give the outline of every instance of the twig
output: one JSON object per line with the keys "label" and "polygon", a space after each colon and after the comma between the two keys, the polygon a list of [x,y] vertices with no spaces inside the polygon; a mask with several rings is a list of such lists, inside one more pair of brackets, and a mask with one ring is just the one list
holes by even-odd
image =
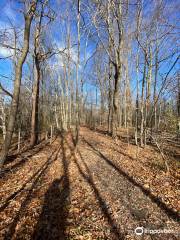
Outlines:
{"label": "twig", "polygon": [[1,83],[0,84],[0,89],[2,89],[2,91],[6,93],[6,94],[12,98],[13,98],[13,95],[7,90],[3,87]]}
{"label": "twig", "polygon": [[151,137],[154,141],[163,159],[166,167],[167,172],[165,173],[169,174],[169,167],[167,163],[167,160],[165,156],[158,143],[156,138],[151,135],[150,134]]}

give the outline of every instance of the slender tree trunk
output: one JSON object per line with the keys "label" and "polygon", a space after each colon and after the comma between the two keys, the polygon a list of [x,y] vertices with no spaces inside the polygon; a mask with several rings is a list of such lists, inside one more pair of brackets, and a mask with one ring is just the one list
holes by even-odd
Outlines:
{"label": "slender tree trunk", "polygon": [[4,99],[0,97],[0,108],[1,116],[0,117],[2,124],[1,129],[2,127],[3,138],[5,141],[6,131],[6,116],[4,106]]}
{"label": "slender tree trunk", "polygon": [[19,127],[18,134],[18,154],[20,152],[21,140],[21,127]]}
{"label": "slender tree trunk", "polygon": [[54,111],[55,115],[56,126],[58,130],[59,128],[59,121],[57,109],[57,98],[58,100],[57,96],[57,92],[56,95],[56,99]]}
{"label": "slender tree trunk", "polygon": [[53,134],[53,126],[51,125],[50,140],[50,144],[52,144]]}
{"label": "slender tree trunk", "polygon": [[32,147],[38,143],[38,124],[39,106],[39,94],[40,76],[40,69],[38,57],[35,57],[35,80],[33,88],[32,99],[32,109],[31,126],[31,144],[30,142],[31,147]]}
{"label": "slender tree trunk", "polygon": [[75,142],[76,146],[77,146],[79,139],[80,118],[79,109],[79,71],[80,55],[80,8],[81,2],[82,1],[78,0],[78,7],[77,5],[78,9],[77,20],[78,38],[78,57],[76,67],[76,121]]}
{"label": "slender tree trunk", "polygon": [[30,143],[31,147],[32,147],[38,143],[38,126],[39,120],[38,122],[39,110],[39,93],[40,77],[41,73],[40,64],[41,59],[40,58],[40,51],[39,46],[40,42],[41,24],[42,20],[43,12],[44,9],[42,8],[35,34],[34,45],[35,64],[35,77],[33,89],[32,98],[32,107],[31,126],[31,141]]}
{"label": "slender tree trunk", "polygon": [[128,108],[129,108],[128,103],[128,99],[129,95],[128,97],[129,90],[128,92],[129,88],[129,73],[128,64],[128,60],[126,56],[126,60],[125,62],[126,66],[125,73],[125,79],[124,94],[124,124],[125,128],[128,128],[129,113]]}
{"label": "slender tree trunk", "polygon": [[146,99],[145,104],[144,121],[144,144],[146,147],[147,133],[147,128],[150,126],[147,126],[148,114],[150,111],[150,105],[151,89],[152,73],[152,53],[151,44],[150,46],[149,63],[148,70],[148,74],[146,84]]}
{"label": "slender tree trunk", "polygon": [[28,12],[25,16],[25,20],[24,37],[24,41],[23,46],[22,53],[17,62],[16,68],[15,71],[15,75],[14,88],[13,97],[11,105],[9,118],[8,120],[7,131],[5,139],[0,156],[0,169],[1,169],[8,154],[12,138],[16,117],[19,101],[20,88],[21,84],[22,72],[22,68],[26,58],[29,49],[29,45],[30,29],[33,16],[34,11],[35,13],[36,5],[36,1],[33,1]]}
{"label": "slender tree trunk", "polygon": [[[127,128],[127,75],[125,78],[124,93],[124,127]],[[127,74],[126,72],[125,76]]]}
{"label": "slender tree trunk", "polygon": [[157,122],[157,129],[161,128],[160,127],[161,120],[162,108],[162,103],[160,100],[159,107],[159,112]]}
{"label": "slender tree trunk", "polygon": [[115,67],[114,84],[113,101],[113,105],[112,122],[112,137],[115,138],[116,138],[117,134],[117,123],[118,107],[119,91],[120,74],[120,72],[121,70],[119,65],[115,64],[114,67]]}
{"label": "slender tree trunk", "polygon": [[[156,48],[155,63],[155,72],[154,87],[153,99],[154,103],[154,128],[156,132],[157,128],[157,103],[156,99],[157,101],[156,96],[157,98],[156,93],[157,84],[158,68],[159,68],[158,63],[158,53],[159,49],[158,48],[158,43],[156,39]],[[153,117],[152,120],[153,122]]]}
{"label": "slender tree trunk", "polygon": [[72,109],[71,103],[72,105],[71,98],[71,75],[70,60],[70,53],[71,43],[70,32],[69,17],[68,20],[68,30],[67,37],[68,53],[68,57],[67,64],[68,62],[67,69],[67,80],[68,84],[66,85],[68,85],[67,89],[68,93],[67,95],[68,105],[68,128],[71,128],[72,115],[72,111],[71,107]]}
{"label": "slender tree trunk", "polygon": [[177,81],[178,89],[177,104],[177,137],[179,140],[180,136],[180,74],[178,74],[177,79],[178,77]]}
{"label": "slender tree trunk", "polygon": [[141,147],[143,147],[144,141],[143,143],[144,128],[144,90],[145,86],[146,74],[146,62],[145,60],[144,66],[143,79],[142,84],[142,88],[141,103],[141,130],[140,134],[141,140],[140,138],[141,143]]}
{"label": "slender tree trunk", "polygon": [[[140,53],[139,55],[140,50],[139,47],[139,43],[138,44],[137,50],[136,63],[136,105],[135,122],[135,142],[137,146],[138,144],[138,131],[139,123],[138,125],[139,115],[139,61]],[[139,42],[140,24],[141,23],[142,15],[142,1],[139,1],[137,7],[137,42]]]}
{"label": "slender tree trunk", "polygon": [[139,46],[138,48],[136,62],[136,77],[137,75],[136,83],[136,108],[135,123],[135,142],[137,146],[138,144],[138,125],[139,109]]}
{"label": "slender tree trunk", "polygon": [[112,89],[111,82],[112,78],[111,80],[112,72],[112,65],[110,61],[109,62],[109,76],[108,81],[109,79],[108,84],[108,132],[109,134],[112,133],[111,123],[112,119],[111,121],[112,115],[112,107],[113,109],[112,104]]}

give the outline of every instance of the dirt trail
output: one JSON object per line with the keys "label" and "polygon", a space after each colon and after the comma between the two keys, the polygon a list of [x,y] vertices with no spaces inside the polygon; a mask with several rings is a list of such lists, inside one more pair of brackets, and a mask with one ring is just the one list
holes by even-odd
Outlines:
{"label": "dirt trail", "polygon": [[[111,139],[99,133],[94,132],[82,127],[79,147],[75,156],[73,149],[74,148],[71,134],[59,138],[54,141],[52,145],[47,144],[39,151],[25,161],[21,160],[17,160],[17,165],[12,172],[7,172],[2,176],[1,187],[1,197],[2,201],[1,208],[1,212],[0,239],[85,239],[107,239],[111,240],[116,239],[178,239],[176,232],[180,229],[177,220],[177,213],[170,210],[158,197],[151,194],[149,190],[145,189],[126,171],[121,166],[121,161],[124,157],[129,159],[125,154],[122,143],[121,153],[110,152],[111,147],[119,149]],[[175,233],[147,234],[138,237],[134,232],[136,227],[159,230],[165,229],[173,231]]]}
{"label": "dirt trail", "polygon": [[[119,232],[124,233],[126,239],[135,239],[134,230],[137,227],[143,227],[147,229],[167,229],[174,230],[174,232],[178,232],[180,228],[178,223],[176,222],[178,215],[172,211],[161,202],[159,198],[152,195],[130,175],[128,175],[128,172],[121,168],[121,161],[123,154],[119,154],[115,157],[119,159],[119,167],[113,159],[108,157],[109,153],[108,151],[111,145],[108,145],[107,136],[103,136],[100,134],[90,132],[88,129],[84,129],[81,136],[80,153],[81,156],[79,162],[80,166],[84,165],[87,173],[86,179],[91,178],[90,184],[94,190],[94,194],[102,198],[110,216],[105,216],[109,220],[113,232],[113,226],[119,229]],[[155,234],[149,236],[145,234],[144,239],[176,239],[175,236],[168,234]],[[94,189],[94,187],[92,183],[96,184]],[[112,142],[111,138],[108,142]],[[100,205],[101,201],[99,201]]]}

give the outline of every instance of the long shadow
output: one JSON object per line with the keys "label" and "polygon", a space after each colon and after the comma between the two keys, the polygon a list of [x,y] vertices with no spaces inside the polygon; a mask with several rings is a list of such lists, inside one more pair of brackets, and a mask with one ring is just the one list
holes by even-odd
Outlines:
{"label": "long shadow", "polygon": [[82,126],[85,128],[89,130],[90,130],[90,131],[95,133],[95,132],[100,134],[106,136],[112,137],[112,134],[107,130],[96,128],[91,127],[87,126]]}
{"label": "long shadow", "polygon": [[[31,140],[28,137],[24,138],[20,141],[23,141],[23,147],[21,142],[21,148],[20,152],[13,153],[13,151],[17,151],[18,145],[18,144],[16,141],[13,145],[12,143],[9,153],[9,155],[7,157],[6,161],[5,161],[4,165],[6,165],[14,161],[17,157],[25,152],[26,152],[31,149],[29,145],[30,141]],[[37,147],[39,146],[43,143],[47,141],[42,140],[35,146],[34,147],[35,149],[37,145]]]}
{"label": "long shadow", "polygon": [[[168,141],[166,144],[165,142],[163,149],[162,147],[160,148],[164,151],[162,152],[168,156],[173,157],[178,161],[180,158],[180,152],[178,152],[178,148],[179,150],[180,148],[179,146],[174,146],[170,144],[167,145]],[[156,144],[152,142],[151,144],[150,144],[153,148],[158,154],[160,153],[158,147],[157,149],[157,145]],[[174,147],[176,148],[173,148]]]}
{"label": "long shadow", "polygon": [[14,218],[12,223],[10,224],[7,232],[5,235],[4,239],[7,240],[12,239],[13,236],[15,232],[16,227],[19,221],[23,216],[25,214],[26,208],[31,201],[31,200],[33,197],[33,192],[37,185],[39,181],[43,176],[50,165],[51,164],[56,160],[60,149],[59,147],[58,150],[57,150],[53,153],[51,155],[43,165],[36,173],[34,177],[34,174],[33,177],[30,179],[34,179],[34,180],[31,187],[27,192],[27,196],[26,197],[21,204],[21,206],[16,214],[15,218]]}
{"label": "long shadow", "polygon": [[[125,153],[124,152],[119,150],[120,149],[117,150],[116,148],[112,147],[109,148],[116,152],[120,154],[125,156],[126,157],[127,157],[132,160],[134,161],[135,159],[131,156],[129,154]],[[119,147],[118,144],[117,146]]]}
{"label": "long shadow", "polygon": [[[24,190],[28,183],[32,182],[31,181],[39,176],[40,173],[41,175],[42,170],[48,166],[51,162],[51,158],[52,158],[54,154],[57,150],[56,150],[52,153],[51,153],[46,162],[29,178],[21,187],[22,188],[20,188],[9,196],[5,201],[0,208],[0,212],[4,210],[9,204],[12,199],[13,199]],[[59,147],[58,151],[58,153],[60,149]]]}
{"label": "long shadow", "polygon": [[[8,152],[11,152],[17,150],[18,146],[18,139],[13,139],[11,145],[10,151]],[[29,136],[24,136],[26,137],[21,138],[21,142],[23,142],[23,149],[24,147],[28,142],[29,140]],[[16,155],[15,153],[14,155]]]}
{"label": "long shadow", "polygon": [[130,135],[126,136],[119,135],[119,139],[122,141],[120,142],[127,143],[125,144],[130,143],[132,145],[136,145],[135,141],[134,136]]}
{"label": "long shadow", "polygon": [[[36,148],[37,150],[42,147],[42,148],[47,145],[50,144],[50,139],[44,140],[46,139],[42,139],[42,140],[38,142],[38,144],[32,147],[31,145],[30,147],[30,143],[29,141],[31,140],[28,140],[26,144],[24,144],[25,146],[21,148],[20,152],[13,154],[8,155],[4,165],[6,165],[12,162],[19,156],[20,156],[29,151],[35,152],[36,154]],[[10,149],[10,151],[11,153],[13,149],[15,150],[18,148],[12,147],[14,148]],[[57,136],[56,136],[52,142],[52,143],[56,140]]]}
{"label": "long shadow", "polygon": [[59,179],[55,179],[47,191],[45,195],[44,204],[41,213],[34,231],[32,239],[36,240],[41,239],[45,239],[50,240],[57,239],[61,240],[68,239],[68,237],[66,233],[66,220],[68,212],[66,206],[67,200],[70,192],[70,188],[68,168],[68,160],[66,156],[66,152],[64,144],[63,137],[61,143],[62,152],[63,174],[63,176]]}
{"label": "long shadow", "polygon": [[111,229],[111,232],[116,236],[118,240],[122,240],[125,239],[125,235],[124,234],[120,232],[120,230],[117,225],[117,224],[111,216],[111,214],[107,207],[106,201],[104,200],[98,190],[93,181],[93,179],[89,169],[84,160],[80,152],[78,152],[81,160],[83,163],[85,167],[88,174],[88,175],[85,174],[76,159],[74,159],[74,161],[76,164],[80,174],[85,180],[90,185],[94,192],[97,200],[98,200],[99,205],[104,216],[107,220]]}
{"label": "long shadow", "polygon": [[106,161],[106,163],[107,163],[112,167],[120,174],[122,175],[130,182],[135,186],[139,188],[146,196],[150,198],[152,202],[153,202],[164,211],[167,216],[168,214],[168,217],[174,219],[172,220],[178,221],[180,217],[180,214],[179,214],[172,209],[167,206],[161,199],[153,195],[150,190],[146,189],[131,176],[130,176],[120,168],[117,166],[103,154],[98,150],[83,137],[84,142],[90,146],[96,154]]}
{"label": "long shadow", "polygon": [[[127,138],[127,136],[123,136],[119,134],[118,133],[117,138],[121,140],[122,142],[127,143],[129,142],[130,144],[135,145],[135,141],[133,136],[131,135],[130,134]],[[91,131],[99,133],[99,134],[112,137],[112,134],[106,130],[95,128],[97,129],[90,129]]]}
{"label": "long shadow", "polygon": [[102,197],[93,181],[93,178],[89,169],[83,158],[81,153],[78,150],[78,154],[80,157],[81,161],[83,164],[86,170],[87,174],[85,173],[78,162],[74,152],[74,150],[66,140],[66,142],[73,156],[73,160],[77,167],[80,174],[84,179],[90,186],[93,190],[95,194],[96,199],[97,199],[102,212],[104,216],[107,220],[111,229],[111,230],[114,235],[118,240],[122,240],[125,239],[125,235],[122,233],[120,231],[117,225],[117,224],[111,216],[111,214],[108,209],[107,206],[106,202]]}
{"label": "long shadow", "polygon": [[[10,172],[11,174],[14,173],[28,161],[29,159],[30,158],[39,153],[44,147],[49,145],[49,139],[48,141],[42,142],[36,146],[31,150],[32,149],[27,149],[22,152],[19,154],[14,155],[12,156],[8,156],[13,158],[12,162],[13,161],[18,157],[18,155],[20,156],[20,160],[13,165],[9,167],[4,167],[0,174],[0,178],[2,178],[7,175],[6,174]],[[7,164],[6,162],[5,166]],[[22,157],[21,155],[22,153]],[[29,151],[31,152],[28,152]]]}
{"label": "long shadow", "polygon": [[95,128],[97,129],[92,129],[88,127],[91,131],[96,132],[103,135],[110,136],[111,138],[112,134],[110,133],[106,130]]}
{"label": "long shadow", "polygon": [[[117,137],[118,139],[122,141],[122,142],[127,144],[128,143],[133,144],[131,145],[136,145],[135,140],[133,135],[131,134],[127,137],[128,136],[123,136],[119,133],[118,132]],[[106,130],[95,128],[97,129],[92,129],[88,127],[86,128],[88,128],[92,131],[95,132],[99,133],[99,134],[112,137],[112,134]],[[140,140],[138,137],[138,141]],[[149,142],[148,143],[149,145]]]}

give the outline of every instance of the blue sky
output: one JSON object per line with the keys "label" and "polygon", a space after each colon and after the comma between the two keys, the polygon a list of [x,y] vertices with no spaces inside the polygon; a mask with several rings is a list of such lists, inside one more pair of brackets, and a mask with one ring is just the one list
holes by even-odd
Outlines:
{"label": "blue sky", "polygon": [[[24,21],[23,17],[19,10],[23,6],[17,3],[19,1],[15,1],[9,0],[10,1],[2,0],[0,2],[1,13],[0,18],[0,31],[7,29],[9,39],[6,43],[12,45],[13,34],[12,27],[13,24],[19,32],[19,38],[21,43],[22,37]],[[60,19],[60,15],[63,11],[64,17],[66,14],[66,10],[67,4],[65,0],[62,5],[62,0],[59,8],[58,4],[58,0],[55,5],[55,1],[51,1],[51,7],[57,10],[57,8],[61,9],[61,12],[59,11],[56,12],[56,16],[59,21],[52,23],[50,27],[47,31],[49,31],[49,38],[52,44],[56,44],[59,49],[63,49],[65,46],[65,40],[67,32],[67,18]],[[13,76],[14,72],[11,60],[7,59],[0,59],[0,80],[4,87],[11,91],[13,86],[12,81]],[[70,26],[73,33],[71,40],[72,44],[77,44],[77,33],[76,24],[74,20],[73,12],[70,16]],[[1,46],[0,47],[0,58],[9,56],[14,53],[10,50]],[[94,52],[95,45],[92,41],[90,45],[88,41],[87,54],[87,58]],[[75,45],[71,50],[72,59],[77,62],[77,48]],[[85,42],[82,38],[81,43],[81,59],[83,62],[84,54],[84,46]],[[51,64],[57,61],[57,57],[50,59]],[[26,66],[24,66],[24,71],[26,70]],[[9,79],[3,77],[3,75],[9,78]],[[74,8],[70,10],[76,11]],[[61,25],[58,24],[61,23]]]}
{"label": "blue sky", "polygon": [[[15,24],[16,26],[20,26],[20,21],[21,17],[18,17],[15,11],[15,10],[17,6],[15,3],[15,1],[11,1],[1,0],[0,3],[1,14],[0,15],[0,30],[3,32],[6,28],[9,35],[10,40],[12,37],[12,28],[11,24]],[[3,84],[3,86],[10,90],[11,90],[12,86],[12,74],[13,76],[12,62],[11,60],[5,59],[6,60],[1,60],[0,65],[0,74],[9,77],[9,79],[0,76],[0,80]],[[0,57],[6,57],[11,55],[12,53],[12,51],[2,47],[0,47]]]}
{"label": "blue sky", "polygon": [[[56,9],[57,18],[59,18],[59,21],[55,21],[47,31],[49,31],[49,37],[51,42],[56,43],[58,48],[63,49],[65,45],[65,42],[67,25],[66,10],[68,14],[70,10],[71,12],[70,19],[69,19],[72,32],[73,32],[71,42],[77,45],[77,33],[76,24],[74,18],[73,12],[77,11],[71,6],[72,9],[67,9],[67,1],[56,1],[60,3],[55,3],[55,1],[51,0],[51,4],[52,8]],[[1,14],[0,15],[0,30],[8,28],[10,42],[13,37],[12,29],[12,25],[15,25],[18,30],[20,43],[22,39],[22,33],[24,22],[23,17],[19,10],[22,6],[15,0],[1,0],[0,3]],[[12,91],[12,81],[14,72],[11,60],[5,59],[7,60],[0,60],[0,81],[2,82],[3,86]],[[179,0],[167,0],[166,3],[167,10],[169,13],[170,23],[179,25],[178,18],[180,21],[180,11],[178,11],[171,13],[173,4],[177,4]],[[96,44],[96,38],[88,40],[87,54],[88,58],[94,52]],[[161,74],[165,74],[169,69],[169,67],[176,57],[176,54],[172,59],[165,64],[162,63]],[[5,57],[11,55],[12,53],[11,51],[0,46],[0,57]],[[84,36],[81,40],[81,61],[83,62],[84,51],[85,47],[85,39]],[[131,86],[133,90],[135,87],[134,74],[135,76],[135,68],[132,69],[134,70],[130,70],[131,74]],[[86,67],[87,73],[93,76],[92,65],[92,59]],[[72,57],[76,62],[77,59],[77,49],[75,46],[71,51]],[[147,6],[146,10],[150,15],[151,3],[152,1],[148,0],[144,1]],[[93,91],[95,90],[94,86],[90,84],[85,84],[86,91]],[[173,47],[172,43],[170,43],[164,46],[165,51],[170,52]],[[56,56],[49,61],[53,64],[57,61]],[[177,64],[174,70],[174,73],[179,67],[179,65]],[[64,19],[60,18],[60,16],[63,12]],[[28,66],[24,66],[24,73],[26,70]],[[2,75],[6,75],[9,79],[2,77]],[[136,51],[136,47],[134,44],[134,48]],[[146,18],[151,17],[147,15]]]}

